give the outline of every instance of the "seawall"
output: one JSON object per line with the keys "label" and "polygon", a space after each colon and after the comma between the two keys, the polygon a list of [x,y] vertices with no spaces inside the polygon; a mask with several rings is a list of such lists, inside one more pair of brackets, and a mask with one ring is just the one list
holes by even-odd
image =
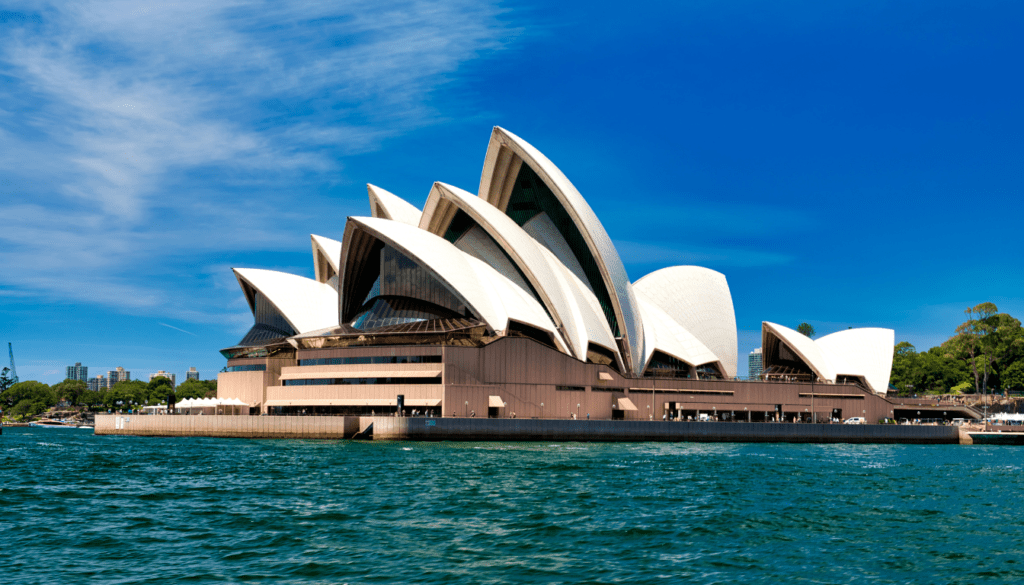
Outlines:
{"label": "seawall", "polygon": [[574,441],[630,442],[643,441],[709,442],[868,443],[955,444],[962,442],[958,427],[938,426],[693,422],[527,419],[426,418],[310,416],[97,415],[95,426],[96,435],[173,436],[196,436],[250,438],[348,439],[371,428],[373,440],[446,441]]}
{"label": "seawall", "polygon": [[960,444],[960,435],[958,427],[944,426],[809,424],[775,423],[626,421],[444,418],[418,418],[362,417],[360,425],[363,429],[372,421],[374,440],[457,441],[593,441],[616,442],[640,441],[837,443],[863,443]]}
{"label": "seawall", "polygon": [[193,436],[249,438],[334,439],[349,439],[359,431],[359,417],[319,416],[272,416],[192,415],[105,415],[96,415],[94,428],[97,435],[172,436]]}

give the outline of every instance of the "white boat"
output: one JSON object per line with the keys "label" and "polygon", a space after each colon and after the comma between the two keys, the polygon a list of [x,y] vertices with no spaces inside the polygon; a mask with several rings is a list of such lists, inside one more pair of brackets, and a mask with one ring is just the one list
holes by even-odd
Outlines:
{"label": "white boat", "polygon": [[42,420],[29,422],[29,427],[46,428],[68,428],[72,429],[77,428],[74,424],[63,421],[46,419]]}

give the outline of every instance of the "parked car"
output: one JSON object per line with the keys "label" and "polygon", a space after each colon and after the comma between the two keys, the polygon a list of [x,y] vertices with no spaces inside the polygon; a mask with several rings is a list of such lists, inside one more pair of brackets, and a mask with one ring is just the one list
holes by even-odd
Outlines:
{"label": "parked car", "polygon": [[862,425],[867,424],[865,417],[852,417],[845,420],[843,424],[847,424]]}

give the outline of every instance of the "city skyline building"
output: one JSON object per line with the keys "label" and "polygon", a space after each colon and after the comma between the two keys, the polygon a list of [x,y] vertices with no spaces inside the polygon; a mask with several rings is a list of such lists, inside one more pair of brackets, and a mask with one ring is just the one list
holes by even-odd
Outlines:
{"label": "city skyline building", "polygon": [[104,389],[108,389],[109,387],[106,377],[105,379],[102,375],[92,378],[90,378],[87,383],[87,386],[90,391],[98,391]]}
{"label": "city skyline building", "polygon": [[751,352],[748,356],[748,378],[753,379],[760,378],[763,371],[763,363],[762,348],[758,347]]}
{"label": "city skyline building", "polygon": [[199,380],[199,373],[195,367],[190,367],[186,374],[186,380]]}
{"label": "city skyline building", "polygon": [[151,381],[155,378],[160,377],[164,377],[170,380],[172,387],[176,385],[176,379],[175,374],[159,370],[158,372],[150,374],[148,380]]}
{"label": "city skyline building", "polygon": [[116,369],[107,372],[107,387],[109,388],[113,387],[116,383],[124,381],[131,381],[131,372],[118,365]]}
{"label": "city skyline building", "polygon": [[81,362],[76,362],[74,366],[66,366],[66,379],[77,380],[87,382],[88,380],[88,367],[81,364]]}

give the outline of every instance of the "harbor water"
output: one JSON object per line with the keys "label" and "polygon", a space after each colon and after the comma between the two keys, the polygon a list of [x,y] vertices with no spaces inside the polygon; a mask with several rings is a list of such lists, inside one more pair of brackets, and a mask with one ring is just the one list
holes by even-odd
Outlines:
{"label": "harbor water", "polygon": [[1024,581],[1024,517],[1019,500],[1024,491],[1024,448],[1003,446],[831,445],[659,443],[436,443],[270,440],[96,436],[85,430],[5,428],[0,436],[0,574],[3,583],[526,583],[1016,583]]}

